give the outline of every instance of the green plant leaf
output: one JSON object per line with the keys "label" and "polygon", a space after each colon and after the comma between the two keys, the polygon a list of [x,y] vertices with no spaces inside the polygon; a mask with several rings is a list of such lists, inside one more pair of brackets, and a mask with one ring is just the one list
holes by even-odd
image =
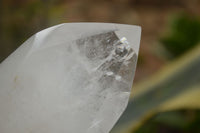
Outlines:
{"label": "green plant leaf", "polygon": [[188,53],[184,55],[180,58],[176,60],[169,65],[164,68],[157,74],[152,77],[146,81],[144,81],[135,86],[133,90],[132,98],[127,109],[117,124],[112,131],[112,133],[124,133],[128,129],[132,129],[132,128],[142,124],[144,120],[151,117],[158,112],[183,108],[196,108],[194,109],[200,108],[200,103],[198,101],[200,94],[200,84],[199,86],[200,80],[200,47],[198,44],[195,48]]}

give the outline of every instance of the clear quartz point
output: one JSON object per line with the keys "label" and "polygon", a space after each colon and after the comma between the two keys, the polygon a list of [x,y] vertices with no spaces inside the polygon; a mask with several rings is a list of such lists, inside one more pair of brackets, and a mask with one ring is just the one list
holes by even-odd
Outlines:
{"label": "clear quartz point", "polygon": [[141,31],[140,27],[136,26],[118,24],[98,23],[68,23],[54,26],[37,33],[29,39],[4,61],[0,65],[0,132],[3,133],[108,133],[112,128],[122,113],[125,109],[127,105],[132,85],[137,59]]}

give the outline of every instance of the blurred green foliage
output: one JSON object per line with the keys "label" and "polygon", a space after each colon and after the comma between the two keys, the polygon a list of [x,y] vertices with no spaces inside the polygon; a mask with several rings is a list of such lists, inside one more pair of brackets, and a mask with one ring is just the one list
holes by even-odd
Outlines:
{"label": "blurred green foliage", "polygon": [[65,6],[63,6],[62,0],[27,0],[29,1],[23,0],[15,0],[17,1],[9,0],[0,0],[0,54],[0,62],[13,52],[13,50],[20,46],[25,40],[35,33],[50,26],[57,24],[62,22],[61,17],[64,13]]}
{"label": "blurred green foliage", "polygon": [[200,125],[199,127],[200,121],[200,111],[198,110],[176,110],[178,111],[173,111],[165,112],[157,114],[150,119],[144,123],[144,125],[135,131],[133,132],[136,133],[199,133],[200,131]]}
{"label": "blurred green foliage", "polygon": [[164,46],[169,52],[172,56],[172,57],[176,57],[181,55],[192,48],[200,42],[200,19],[197,17],[185,15],[181,15],[179,16],[173,20],[170,30],[170,34],[165,37],[164,36],[161,40],[161,42]]}

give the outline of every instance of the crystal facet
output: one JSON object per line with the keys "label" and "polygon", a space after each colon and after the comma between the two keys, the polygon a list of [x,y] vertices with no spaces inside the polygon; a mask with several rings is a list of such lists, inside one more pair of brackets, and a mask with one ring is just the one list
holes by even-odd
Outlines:
{"label": "crystal facet", "polygon": [[0,132],[5,133],[108,133],[116,122],[124,110],[127,104],[131,89],[133,80],[139,46],[141,29],[137,26],[124,25],[120,24],[94,23],[68,23],[54,26],[37,33],[28,40],[4,61],[0,65]]}

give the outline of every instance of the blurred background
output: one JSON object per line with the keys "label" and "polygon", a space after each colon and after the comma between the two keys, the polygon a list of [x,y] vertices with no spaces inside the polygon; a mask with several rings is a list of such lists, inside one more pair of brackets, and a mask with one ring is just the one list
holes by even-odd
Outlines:
{"label": "blurred background", "polygon": [[57,24],[72,22],[104,22],[119,23],[135,25],[140,25],[142,28],[142,37],[137,69],[133,88],[133,92],[127,109],[112,131],[114,133],[200,133],[200,104],[199,100],[200,92],[200,46],[200,0],[0,0],[0,61],[2,61],[27,39],[38,31]]}

